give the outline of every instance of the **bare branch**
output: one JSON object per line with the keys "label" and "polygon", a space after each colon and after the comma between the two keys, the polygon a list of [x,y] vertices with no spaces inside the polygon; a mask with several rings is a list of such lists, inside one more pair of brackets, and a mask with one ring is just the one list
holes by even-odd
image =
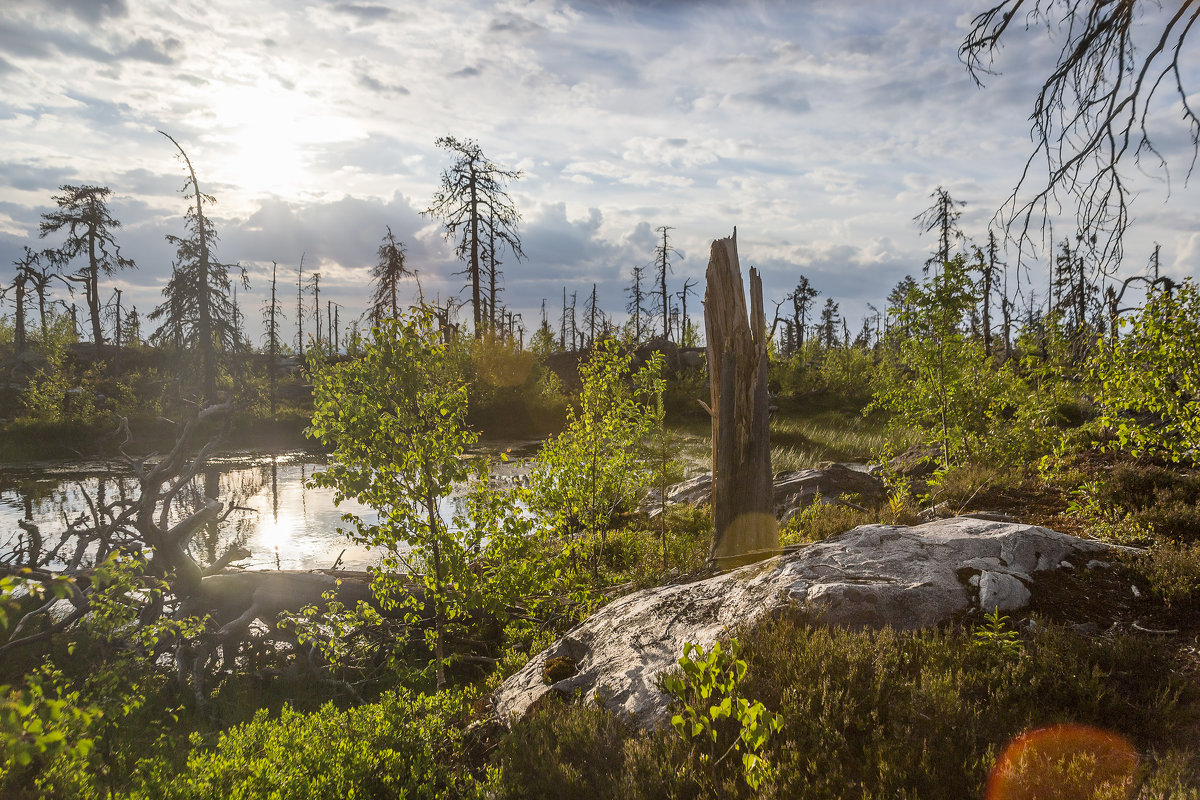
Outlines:
{"label": "bare branch", "polygon": [[[1037,23],[1064,36],[1056,67],[1045,80],[1036,97],[1030,123],[1034,147],[1013,190],[995,217],[1022,250],[1045,242],[1053,233],[1049,219],[1061,211],[1064,201],[1075,208],[1079,230],[1105,274],[1111,275],[1123,256],[1122,238],[1130,222],[1132,191],[1127,178],[1127,163],[1131,158],[1135,169],[1142,169],[1144,157],[1161,174],[1170,192],[1170,174],[1151,127],[1151,107],[1168,77],[1191,139],[1192,153],[1187,172],[1189,178],[1200,153],[1200,119],[1188,101],[1179,63],[1181,46],[1200,17],[1200,0],[1163,4],[1139,0],[1003,0],[976,16],[959,52],[974,81],[982,86],[982,76],[995,75],[994,60],[1014,19],[1022,11],[1026,29]],[[1137,47],[1144,31],[1157,29],[1158,33],[1145,51]]]}

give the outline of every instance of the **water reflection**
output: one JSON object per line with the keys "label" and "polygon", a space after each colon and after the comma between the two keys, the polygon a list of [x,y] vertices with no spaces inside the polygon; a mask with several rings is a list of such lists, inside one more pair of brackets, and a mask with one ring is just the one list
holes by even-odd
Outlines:
{"label": "water reflection", "polygon": [[[170,517],[177,521],[201,506],[206,495],[233,507],[228,517],[197,532],[190,552],[201,564],[213,564],[230,546],[245,546],[252,555],[240,563],[252,569],[310,569],[331,567],[338,561],[343,569],[363,569],[377,561],[376,554],[338,534],[338,527],[348,527],[341,515],[351,512],[370,524],[379,521],[374,511],[350,499],[335,507],[333,490],[305,487],[305,480],[322,467],[311,454],[296,452],[273,456],[232,456],[215,459],[182,493]],[[71,466],[5,470],[0,487],[0,551],[8,553],[22,535],[16,522],[24,518],[38,524],[47,543],[57,541],[71,519],[89,511],[87,499],[125,497],[136,494],[136,483],[131,476],[118,474],[103,465]],[[447,497],[441,502],[447,519],[452,515],[456,499]]]}
{"label": "water reflection", "polygon": [[[266,462],[250,468],[226,471],[222,476],[230,490],[221,497],[239,497],[238,507],[222,527],[229,542],[244,545],[253,554],[246,563],[250,568],[265,569],[331,568],[344,548],[342,568],[362,569],[376,561],[372,553],[337,534],[337,528],[347,526],[341,518],[344,513],[353,513],[371,524],[379,520],[373,510],[354,501],[344,501],[339,508],[334,506],[332,490],[306,487],[305,481],[319,465],[300,459],[285,456],[269,458]],[[261,481],[257,491],[237,491],[235,487],[244,487],[246,481]]]}

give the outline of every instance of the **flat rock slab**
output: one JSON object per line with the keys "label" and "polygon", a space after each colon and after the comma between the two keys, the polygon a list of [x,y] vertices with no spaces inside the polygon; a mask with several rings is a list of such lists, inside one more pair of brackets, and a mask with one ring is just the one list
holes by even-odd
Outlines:
{"label": "flat rock slab", "polygon": [[619,598],[580,624],[503,683],[493,696],[497,713],[506,724],[525,715],[532,704],[551,693],[599,700],[608,711],[630,714],[637,723],[650,727],[666,721],[667,699],[658,688],[659,674],[676,666],[686,641],[708,647],[735,628],[792,605],[805,610],[818,622],[855,628],[913,629],[933,626],[970,608],[1013,611],[1027,604],[1036,572],[1086,564],[1109,546],[1035,526],[960,517],[934,521],[915,527],[868,525],[759,563],[693,583],[652,588]]}

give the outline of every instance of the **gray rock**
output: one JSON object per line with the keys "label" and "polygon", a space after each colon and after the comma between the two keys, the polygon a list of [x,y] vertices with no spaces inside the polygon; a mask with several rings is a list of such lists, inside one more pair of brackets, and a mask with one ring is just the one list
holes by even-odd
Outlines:
{"label": "gray rock", "polygon": [[657,686],[660,674],[676,666],[686,641],[707,647],[739,626],[794,606],[805,611],[815,623],[859,628],[923,629],[969,609],[1012,611],[1027,603],[1036,571],[1057,566],[1070,555],[1099,553],[1109,546],[1034,526],[955,517],[913,527],[868,525],[780,556],[694,583],[653,588],[622,597],[594,614],[508,679],[494,694],[496,712],[507,723],[524,715],[533,703],[550,694],[597,699],[610,711],[628,713],[641,725],[663,724],[668,702]]}
{"label": "gray rock", "polygon": [[1014,574],[999,572],[985,571],[980,574],[978,605],[985,612],[1014,610],[1026,606],[1032,594],[1020,576]]}
{"label": "gray rock", "polygon": [[826,496],[858,495],[867,504],[879,503],[886,495],[886,488],[882,481],[863,471],[852,469],[844,464],[826,463],[817,468],[777,473],[773,479],[773,490],[776,503],[792,494],[817,493]]}
{"label": "gray rock", "polygon": [[989,521],[1006,522],[1016,523],[1021,521],[1013,516],[999,512],[987,511],[973,511],[960,514],[957,516],[967,517]]}
{"label": "gray rock", "polygon": [[[818,495],[827,500],[852,495],[858,496],[866,505],[876,505],[886,497],[886,488],[882,481],[862,470],[857,470],[843,464],[824,463],[817,468],[776,473],[773,479],[773,492],[776,515],[785,521],[800,510],[811,504]],[[669,504],[682,503],[697,505],[710,501],[712,493],[712,473],[705,473],[667,488],[666,494]],[[647,512],[652,516],[659,512],[658,495],[655,491],[645,504]]]}
{"label": "gray rock", "polygon": [[696,505],[710,501],[712,492],[712,473],[704,473],[681,483],[673,485],[667,489],[667,499],[669,503],[685,503]]}
{"label": "gray rock", "polygon": [[934,447],[919,445],[914,445],[903,453],[896,456],[886,463],[888,470],[899,476],[913,478],[922,478],[933,474],[940,465],[940,455],[938,450]]}

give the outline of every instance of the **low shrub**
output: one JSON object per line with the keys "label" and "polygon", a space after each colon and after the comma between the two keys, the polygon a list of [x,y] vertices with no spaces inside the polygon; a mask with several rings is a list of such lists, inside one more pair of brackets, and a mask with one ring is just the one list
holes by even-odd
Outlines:
{"label": "low shrub", "polygon": [[[630,722],[592,705],[576,706],[552,701],[536,711],[501,741],[497,754],[502,776],[499,796],[513,800],[556,798],[560,800],[582,800],[636,796],[636,786],[628,785],[626,751],[639,736]],[[626,795],[626,789],[634,791],[632,795]]]}
{"label": "low shrub", "polygon": [[664,520],[658,517],[649,519],[640,516],[627,526],[607,533],[604,570],[606,582],[613,583],[631,582],[638,587],[657,585],[667,576],[690,573],[700,569],[708,555],[711,535],[711,517],[708,509],[681,504],[668,506],[665,515],[665,525],[660,525]]}
{"label": "low shrub", "polygon": [[1155,466],[1122,464],[1114,468],[1106,480],[1099,483],[1097,502],[1106,509],[1113,509],[1127,514],[1137,523],[1148,528],[1158,535],[1175,541],[1188,542],[1200,540],[1200,475],[1175,471]]}
{"label": "low shrub", "polygon": [[862,525],[882,522],[880,511],[863,509],[837,502],[825,503],[818,498],[815,502],[803,509],[780,527],[780,543],[784,546],[822,541],[828,538]]}
{"label": "low shrub", "polygon": [[478,796],[480,785],[465,769],[465,731],[470,698],[462,693],[418,694],[401,689],[385,694],[378,702],[343,711],[330,704],[313,713],[301,713],[286,705],[276,718],[261,709],[250,722],[228,729],[210,748],[200,734],[193,734],[186,769],[176,770],[165,755],[142,762],[141,784],[132,796],[145,798],[230,800],[271,797],[279,800],[321,798],[340,800],[347,798],[454,798]]}
{"label": "low shrub", "polygon": [[1053,723],[1078,723],[1121,734],[1140,752],[1153,754],[1137,777],[1150,796],[1165,786],[1177,797],[1200,786],[1200,770],[1187,754],[1200,701],[1196,688],[1161,667],[1165,654],[1160,644],[1130,637],[1086,639],[1064,629],[1043,626],[1021,636],[1019,648],[984,646],[971,631],[859,632],[811,626],[789,614],[740,635],[748,668],[741,690],[781,716],[783,727],[764,747],[763,756],[773,765],[773,777],[752,791],[736,773],[704,794],[689,777],[689,749],[672,730],[642,732],[596,708],[554,704],[519,724],[497,754],[504,776],[501,798],[570,797],[941,798],[982,797],[988,774],[1004,746],[1026,731]]}
{"label": "low shrub", "polygon": [[1140,557],[1139,562],[1149,581],[1151,590],[1168,604],[1193,599],[1200,591],[1200,542],[1182,543],[1158,541]]}
{"label": "low shrub", "polygon": [[767,754],[778,767],[778,797],[844,797],[847,787],[861,787],[860,797],[978,797],[1000,747],[1025,730],[1059,722],[1079,722],[1118,732],[1142,746],[1174,744],[1187,728],[1187,707],[1196,708],[1197,697],[1184,698],[1184,682],[1162,674],[1157,646],[1136,639],[1088,640],[1053,627],[1026,637],[1020,652],[976,646],[976,638],[966,632],[862,633],[808,626],[789,617],[762,625],[743,653],[750,666],[745,690],[779,712],[787,723]]}

